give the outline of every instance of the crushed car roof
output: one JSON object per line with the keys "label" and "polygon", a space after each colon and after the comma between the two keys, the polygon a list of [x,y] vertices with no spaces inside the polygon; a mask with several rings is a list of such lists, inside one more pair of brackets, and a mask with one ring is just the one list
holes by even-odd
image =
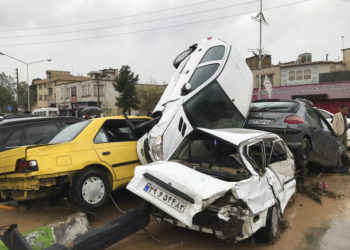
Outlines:
{"label": "crushed car roof", "polygon": [[218,137],[222,138],[227,141],[231,142],[233,144],[238,145],[243,142],[252,139],[268,134],[269,134],[274,137],[274,134],[268,132],[250,129],[235,128],[223,129],[212,129],[198,128],[198,130],[202,131],[215,136]]}

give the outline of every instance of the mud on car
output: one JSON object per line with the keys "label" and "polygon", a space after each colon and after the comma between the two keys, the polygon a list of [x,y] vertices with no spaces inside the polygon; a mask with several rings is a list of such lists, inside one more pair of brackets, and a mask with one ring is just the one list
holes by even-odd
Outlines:
{"label": "mud on car", "polygon": [[269,242],[276,236],[280,219],[287,204],[295,191],[296,183],[294,176],[295,169],[293,156],[281,138],[274,134],[262,131],[242,129],[207,129],[199,128],[188,134],[173,154],[165,161],[159,161],[136,167],[134,176],[126,188],[153,205],[153,215],[160,221],[165,221],[178,226],[202,232],[213,234],[219,238],[241,240],[247,238],[255,233],[262,241]]}
{"label": "mud on car", "polygon": [[250,109],[245,127],[247,128],[256,129],[272,132],[278,134],[285,142],[295,155],[295,159],[298,167],[303,171],[307,168],[309,163],[314,163],[334,171],[343,173],[348,171],[350,162],[349,158],[346,154],[346,150],[336,135],[332,127],[329,123],[320,113],[318,109],[313,107],[311,102],[304,99],[298,99],[294,100],[261,100],[253,102]]}

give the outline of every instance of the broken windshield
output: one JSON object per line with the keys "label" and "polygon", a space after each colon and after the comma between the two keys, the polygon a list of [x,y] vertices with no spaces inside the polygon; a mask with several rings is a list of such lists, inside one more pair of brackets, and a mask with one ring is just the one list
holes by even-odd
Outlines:
{"label": "broken windshield", "polygon": [[198,171],[226,181],[238,181],[246,178],[250,176],[250,172],[245,168],[240,156],[237,146],[220,139],[218,139],[200,132],[196,131],[189,136],[191,137],[186,138],[170,159],[171,160],[193,168]]}
{"label": "broken windshield", "polygon": [[243,127],[245,119],[236,107],[223,90],[219,85],[217,81],[214,81],[192,98],[184,104],[184,109],[193,127],[199,127],[215,129],[218,128],[226,128]]}

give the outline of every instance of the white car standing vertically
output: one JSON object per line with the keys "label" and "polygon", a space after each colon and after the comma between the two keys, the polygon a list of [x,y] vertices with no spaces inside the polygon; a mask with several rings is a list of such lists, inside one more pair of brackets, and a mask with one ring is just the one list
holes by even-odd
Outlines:
{"label": "white car standing vertically", "polygon": [[160,100],[154,110],[152,115],[155,119],[152,122],[154,126],[138,141],[137,150],[140,161],[144,164],[155,161],[166,159],[172,154],[185,137],[196,127],[209,128],[209,129],[243,127],[249,108],[252,96],[253,84],[252,74],[245,61],[235,49],[230,45],[219,39],[209,37],[193,45],[188,49],[182,53],[174,60],[174,64],[176,71],[171,79]]}

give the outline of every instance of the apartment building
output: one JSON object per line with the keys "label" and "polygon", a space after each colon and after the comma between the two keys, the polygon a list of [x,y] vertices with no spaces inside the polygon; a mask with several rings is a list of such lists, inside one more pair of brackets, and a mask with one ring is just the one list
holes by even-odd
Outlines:
{"label": "apartment building", "polygon": [[88,78],[90,77],[76,76],[71,75],[69,71],[65,71],[47,70],[46,73],[47,76],[46,79],[34,79],[32,84],[36,85],[37,91],[37,103],[35,108],[56,107],[56,95],[55,90],[57,86],[67,83],[74,82],[79,82],[90,79]]}

